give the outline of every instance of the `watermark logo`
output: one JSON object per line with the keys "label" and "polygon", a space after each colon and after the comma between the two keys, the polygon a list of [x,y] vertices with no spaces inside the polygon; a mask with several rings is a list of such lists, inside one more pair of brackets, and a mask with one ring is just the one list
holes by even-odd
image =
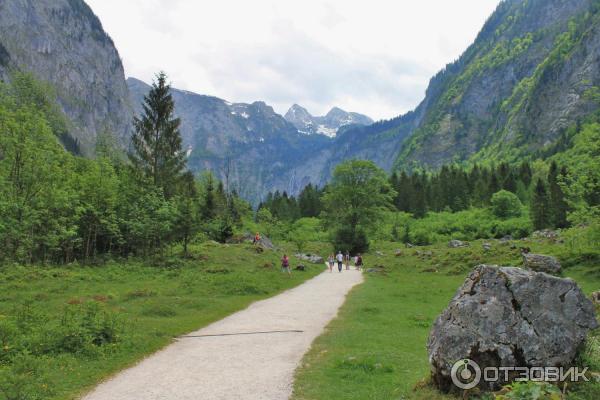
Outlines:
{"label": "watermark logo", "polygon": [[451,378],[454,385],[461,389],[466,390],[471,389],[477,386],[481,380],[482,371],[479,366],[475,361],[468,359],[464,359],[456,362],[453,366],[451,372]]}
{"label": "watermark logo", "polygon": [[492,384],[497,383],[507,383],[511,381],[562,382],[569,382],[590,381],[586,374],[589,368],[569,367],[571,368],[555,367],[487,367],[482,370],[480,366],[474,361],[469,359],[463,359],[456,362],[451,369],[451,378],[454,385],[461,389],[466,390],[476,387],[481,381]]}

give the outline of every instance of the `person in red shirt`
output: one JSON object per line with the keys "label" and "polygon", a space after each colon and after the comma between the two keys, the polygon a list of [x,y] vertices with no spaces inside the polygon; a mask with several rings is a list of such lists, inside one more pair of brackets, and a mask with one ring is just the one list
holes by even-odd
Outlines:
{"label": "person in red shirt", "polygon": [[289,263],[289,259],[287,255],[284,254],[284,255],[281,261],[282,268],[282,272],[287,272],[289,276],[291,276],[291,272]]}

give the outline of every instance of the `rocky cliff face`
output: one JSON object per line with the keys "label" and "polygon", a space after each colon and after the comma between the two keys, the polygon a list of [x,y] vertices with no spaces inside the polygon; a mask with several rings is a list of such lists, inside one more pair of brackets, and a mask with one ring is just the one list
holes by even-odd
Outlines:
{"label": "rocky cliff face", "polygon": [[125,142],[129,136],[132,116],[122,64],[118,53],[111,39],[104,31],[100,22],[83,0],[0,0],[0,76],[7,77],[11,68],[32,72],[38,79],[50,82],[56,89],[59,103],[71,123],[70,134],[79,141],[82,150],[86,155],[91,153],[98,133],[105,130],[112,131]]}
{"label": "rocky cliff face", "polygon": [[502,159],[513,161],[549,146],[557,140],[567,127],[591,112],[598,106],[586,97],[586,92],[600,84],[599,62],[600,48],[598,0],[508,0],[501,3],[482,29],[476,40],[456,62],[449,65],[432,79],[421,109],[422,116],[397,159],[396,166],[402,168],[417,164],[437,167],[445,163],[460,160]]}
{"label": "rocky cliff face", "polygon": [[292,123],[301,133],[310,134],[322,134],[331,137],[335,137],[340,128],[352,125],[369,125],[373,123],[372,119],[364,115],[353,112],[347,112],[337,107],[332,108],[325,116],[313,116],[304,108],[295,103],[287,112],[284,117],[288,121]]}

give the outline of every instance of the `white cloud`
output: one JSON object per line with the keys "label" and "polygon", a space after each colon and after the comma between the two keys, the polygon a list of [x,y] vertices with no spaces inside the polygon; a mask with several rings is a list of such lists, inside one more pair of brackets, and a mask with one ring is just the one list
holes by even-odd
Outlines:
{"label": "white cloud", "polygon": [[473,40],[500,0],[373,0],[367,1],[329,0],[290,1],[286,0],[222,0],[218,2],[205,0],[87,0],[115,42],[124,62],[127,75],[150,81],[156,71],[163,70],[168,73],[175,87],[239,102],[265,101],[283,114],[292,103],[302,104],[314,114],[323,114],[333,106],[364,113],[374,118],[389,118],[412,109],[422,100],[429,78],[446,64],[457,58]]}

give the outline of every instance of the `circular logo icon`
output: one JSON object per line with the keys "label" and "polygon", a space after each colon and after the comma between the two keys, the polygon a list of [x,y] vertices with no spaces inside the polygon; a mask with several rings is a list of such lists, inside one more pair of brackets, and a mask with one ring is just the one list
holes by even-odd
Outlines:
{"label": "circular logo icon", "polygon": [[451,378],[454,385],[461,389],[466,390],[471,389],[477,386],[481,379],[481,370],[479,366],[475,361],[468,359],[464,359],[456,362],[451,369]]}

